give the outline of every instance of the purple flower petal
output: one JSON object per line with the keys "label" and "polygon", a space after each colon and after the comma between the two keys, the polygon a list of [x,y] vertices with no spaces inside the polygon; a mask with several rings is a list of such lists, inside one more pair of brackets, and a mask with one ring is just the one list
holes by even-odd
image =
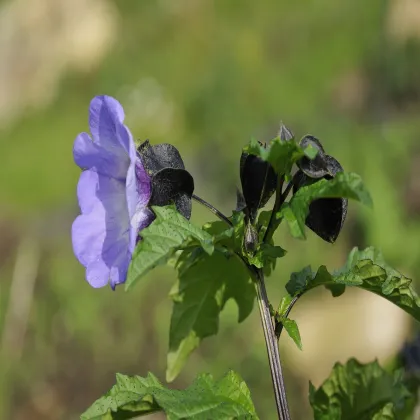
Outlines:
{"label": "purple flower petal", "polygon": [[86,265],[102,259],[110,268],[115,258],[121,254],[120,248],[125,244],[125,255],[128,248],[129,240],[129,221],[125,198],[125,184],[117,180],[99,174],[91,170],[83,172],[78,185],[78,194],[82,215],[78,216],[73,224],[72,231],[74,252],[81,263]]}
{"label": "purple flower petal", "polygon": [[137,207],[137,203],[139,198],[138,195],[137,182],[135,172],[135,158],[131,162],[127,170],[126,177],[126,182],[127,204],[128,212],[130,220],[134,215],[136,211]]}
{"label": "purple flower petal", "polygon": [[80,176],[77,191],[81,213],[74,222],[72,228],[72,237],[74,253],[78,259],[86,268],[86,279],[94,287],[102,287],[110,282],[112,288],[125,281],[128,269],[139,231],[150,224],[154,217],[153,213],[146,207],[150,198],[151,190],[150,180],[141,162],[137,157],[131,133],[123,123],[124,115],[122,107],[115,99],[105,96],[100,96],[93,99],[90,106],[89,121],[93,139],[86,133],[82,133],[76,138],[74,146],[74,160],[80,167],[86,169]]}
{"label": "purple flower petal", "polygon": [[86,278],[90,285],[95,288],[105,287],[109,282],[110,271],[109,267],[105,264],[103,260],[98,260],[88,265],[86,271]]}
{"label": "purple flower petal", "polygon": [[87,170],[82,172],[80,176],[79,181],[77,187],[77,195],[79,204],[82,214],[86,214],[91,212],[100,199],[96,196],[96,192],[98,185],[99,174],[96,172],[91,170]]}
{"label": "purple flower petal", "polygon": [[106,227],[104,218],[89,217],[89,215],[80,215],[74,220],[72,227],[72,236],[73,250],[80,263],[86,267],[90,264],[100,259],[102,252],[103,245],[106,234]]}
{"label": "purple flower petal", "polygon": [[118,132],[119,127],[123,123],[125,115],[122,107],[118,101],[111,97],[107,96],[96,96],[91,102],[89,110],[89,125],[94,141],[101,145],[104,148],[118,155],[122,153],[121,146],[128,155],[130,151],[130,140],[132,141],[131,137]]}
{"label": "purple flower petal", "polygon": [[137,189],[138,199],[137,206],[145,207],[148,203],[149,199],[151,195],[151,181],[149,176],[143,164],[141,159],[137,156],[135,163],[135,173],[137,184]]}
{"label": "purple flower petal", "polygon": [[130,156],[121,148],[122,153],[116,154],[115,149],[112,151],[107,150],[97,142],[93,142],[90,136],[86,133],[82,133],[76,137],[73,149],[73,153],[75,162],[81,169],[93,169],[98,172],[119,179],[125,179],[127,171],[127,167],[130,163]]}

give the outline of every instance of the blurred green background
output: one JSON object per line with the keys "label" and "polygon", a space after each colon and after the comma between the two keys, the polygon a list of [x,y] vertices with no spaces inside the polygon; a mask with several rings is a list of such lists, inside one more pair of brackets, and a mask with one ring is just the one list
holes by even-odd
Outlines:
{"label": "blurred green background", "polygon": [[[389,262],[409,276],[420,280],[420,5],[417,0],[278,1],[176,0],[0,0],[0,419],[74,419],[113,384],[115,372],[145,375],[150,369],[164,382],[171,303],[167,296],[175,277],[172,269],[165,267],[153,271],[128,295],[122,288],[93,290],[84,279],[84,270],[72,253],[70,227],[78,212],[75,190],[80,172],[72,160],[72,144],[77,133],[87,130],[88,102],[97,94],[113,95],[124,105],[130,129],[137,139],[174,143],[182,153],[187,167],[195,177],[196,193],[229,214],[234,206],[241,148],[252,137],[266,141],[276,135],[281,119],[299,138],[309,132],[321,139],[328,153],[335,156],[346,170],[361,173],[374,198],[373,212],[351,202],[345,227],[335,246],[326,244],[309,232],[307,242],[292,240],[283,226],[275,240],[289,251],[267,282],[272,303],[277,306],[290,272],[324,263],[331,268],[341,267],[351,247],[373,245],[381,249]],[[383,362],[389,361],[416,327],[404,313],[387,302],[365,292],[350,291],[336,300],[320,289],[304,297],[291,314],[301,326],[303,353],[285,336],[281,341],[292,418],[311,418],[307,398],[309,379],[319,386],[335,362],[354,356],[365,362],[377,357]],[[236,306],[231,302],[222,314],[219,335],[209,338],[190,359],[182,374],[171,386],[186,387],[198,372],[208,371],[218,377],[232,367],[247,381],[261,419],[276,418],[271,383],[257,307],[248,319],[238,326]],[[195,204],[192,220],[199,225],[213,217]]]}

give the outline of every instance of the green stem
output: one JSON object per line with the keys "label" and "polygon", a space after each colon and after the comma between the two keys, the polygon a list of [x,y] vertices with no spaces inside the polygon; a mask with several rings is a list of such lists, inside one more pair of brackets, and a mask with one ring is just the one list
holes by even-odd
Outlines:
{"label": "green stem", "polygon": [[290,420],[290,417],[287,400],[278,347],[277,338],[274,329],[272,316],[270,310],[270,306],[265,286],[263,270],[258,269],[254,266],[249,265],[243,256],[238,253],[234,253],[250,272],[251,276],[254,280],[259,308],[260,315],[269,362],[270,369],[274,391],[277,411],[280,420]]}
{"label": "green stem", "polygon": [[271,316],[269,303],[264,281],[264,276],[262,270],[256,270],[256,280],[255,282],[260,313],[264,334],[272,379],[278,415],[280,420],[290,420],[290,417],[281,364],[278,345]]}
{"label": "green stem", "polygon": [[[240,253],[235,253],[245,265],[254,279],[261,320],[262,324],[274,390],[275,397],[278,416],[280,420],[290,420],[290,417],[285,389],[284,381],[280,359],[277,339],[274,328],[272,316],[270,312],[270,307],[264,281],[264,275],[262,270],[248,264],[248,263]],[[207,208],[219,218],[230,226],[232,226],[232,222],[222,213],[209,203],[194,194],[192,198]],[[281,191],[283,183],[283,178],[278,184],[277,189],[279,192],[276,196],[276,202],[281,199]],[[279,203],[277,211],[283,202]],[[273,209],[272,217],[275,214]],[[270,219],[270,225],[273,221]]]}
{"label": "green stem", "polygon": [[[290,420],[290,416],[280,358],[277,333],[273,324],[273,320],[271,316],[269,303],[265,287],[263,271],[258,269],[257,284],[257,295],[261,318],[263,326],[270,366],[278,413],[280,419],[286,420]],[[280,176],[277,181],[275,201],[268,225],[263,240],[264,243],[268,243],[271,239],[278,225],[277,214],[288,195],[292,187],[292,182],[289,183],[283,193],[282,192],[284,181],[284,177]]]}
{"label": "green stem", "polygon": [[285,201],[293,186],[293,182],[291,180],[287,186],[281,196],[281,202],[283,203]]}

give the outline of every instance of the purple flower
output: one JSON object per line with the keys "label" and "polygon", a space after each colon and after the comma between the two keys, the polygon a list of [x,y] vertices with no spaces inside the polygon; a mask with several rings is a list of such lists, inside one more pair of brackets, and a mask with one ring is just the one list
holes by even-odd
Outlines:
{"label": "purple flower", "polygon": [[137,153],[131,133],[124,124],[124,112],[120,103],[110,96],[97,96],[91,102],[89,112],[89,124],[92,138],[86,133],[79,134],[75,140],[73,152],[76,164],[84,170],[80,176],[77,192],[81,213],[74,222],[72,228],[72,239],[74,252],[80,263],[86,267],[86,278],[90,285],[96,288],[102,287],[110,283],[113,290],[117,284],[125,282],[128,268],[140,231],[152,222],[154,215],[147,207],[151,194],[151,181]]}

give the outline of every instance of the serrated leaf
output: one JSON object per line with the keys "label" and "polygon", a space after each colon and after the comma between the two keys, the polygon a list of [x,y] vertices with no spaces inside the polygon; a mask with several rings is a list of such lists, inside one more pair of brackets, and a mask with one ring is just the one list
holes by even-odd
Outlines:
{"label": "serrated leaf", "polygon": [[167,206],[163,207],[153,206],[152,208],[156,216],[156,218],[151,225],[141,231],[142,240],[138,244],[134,252],[131,263],[129,267],[125,288],[127,290],[133,286],[137,281],[149,271],[155,267],[166,262],[178,250],[183,248],[189,241],[193,244],[199,243],[206,252],[210,254],[214,251],[214,245],[212,236],[201,228],[197,227],[187,220],[176,210],[174,206]]}
{"label": "serrated leaf", "polygon": [[286,284],[286,289],[290,296],[295,296],[301,294],[307,290],[308,290],[314,277],[314,274],[310,266],[307,266],[299,272],[292,272],[290,279]]}
{"label": "serrated leaf", "polygon": [[[246,152],[260,157],[264,160],[269,162],[273,167],[276,173],[282,175],[289,175],[291,171],[293,164],[305,155],[305,151],[293,140],[287,141],[282,140],[279,138],[275,138],[268,144],[267,148],[261,145],[255,140],[251,140],[250,144],[243,150]],[[310,156],[314,155],[312,150],[308,152]]]}
{"label": "serrated leaf", "polygon": [[[167,360],[167,381],[172,381],[178,375],[190,354],[199,344],[202,339],[217,333],[219,322],[219,315],[227,301],[231,298],[235,300],[238,306],[239,313],[238,322],[242,322],[252,311],[255,295],[254,286],[248,272],[241,262],[234,257],[228,258],[217,250],[210,256],[203,252],[196,256],[192,265],[187,252],[183,256],[179,265],[179,280],[170,293],[174,303],[170,329],[169,348]],[[184,269],[184,264],[189,264],[188,269]]]}
{"label": "serrated leaf", "polygon": [[385,263],[383,257],[380,252],[371,247],[361,251],[356,248],[352,250],[346,263],[343,268],[331,274],[324,265],[318,269],[317,274],[311,273],[310,267],[307,267],[299,273],[292,273],[291,278],[286,285],[286,289],[291,296],[300,295],[313,288],[322,285],[331,290],[334,296],[338,296],[344,292],[345,286],[356,286],[379,295],[400,307],[415,318],[420,321],[420,299],[411,284],[411,280],[404,276],[394,269]]}
{"label": "serrated leaf", "polygon": [[353,358],[344,365],[336,363],[330,376],[317,391],[310,383],[309,399],[314,413],[314,420],[366,420],[387,418],[392,419],[402,418],[397,415],[405,410],[406,405],[410,403],[411,395],[399,378],[390,374],[380,367],[377,361],[363,365]]}
{"label": "serrated leaf", "polygon": [[162,388],[162,386],[154,375],[150,373],[144,378],[138,376],[130,377],[120,374],[116,374],[116,384],[107,393],[92,404],[92,406],[81,415],[81,420],[91,420],[128,419],[159,410],[159,406],[155,403],[152,397],[147,391],[149,389],[158,388]]}
{"label": "serrated leaf", "polygon": [[331,180],[322,179],[310,185],[300,188],[293,196],[289,203],[284,203],[277,216],[283,218],[288,223],[292,237],[301,239],[305,239],[305,221],[309,211],[309,206],[312,201],[321,198],[346,198],[356,200],[372,208],[372,200],[370,195],[364,185],[360,176],[354,173],[350,173],[340,172]]}
{"label": "serrated leaf", "polygon": [[133,377],[117,374],[117,382],[106,395],[99,399],[81,416],[81,420],[117,420],[128,419],[152,413],[158,411],[163,411],[169,420],[193,419],[197,420],[218,419],[258,419],[248,388],[239,375],[230,370],[220,381],[215,381],[211,375],[207,374],[198,375],[192,385],[184,390],[172,390],[163,387],[154,375],[150,374],[145,378],[138,376]]}
{"label": "serrated leaf", "polygon": [[345,291],[345,287],[347,287],[343,284],[328,284],[324,286],[326,287],[326,289],[330,291],[333,297],[338,297],[342,295]]}
{"label": "serrated leaf", "polygon": [[300,350],[302,350],[302,345],[301,338],[298,326],[296,322],[296,321],[290,319],[286,317],[280,317],[279,321],[280,321],[287,332],[288,334],[292,339]]}

